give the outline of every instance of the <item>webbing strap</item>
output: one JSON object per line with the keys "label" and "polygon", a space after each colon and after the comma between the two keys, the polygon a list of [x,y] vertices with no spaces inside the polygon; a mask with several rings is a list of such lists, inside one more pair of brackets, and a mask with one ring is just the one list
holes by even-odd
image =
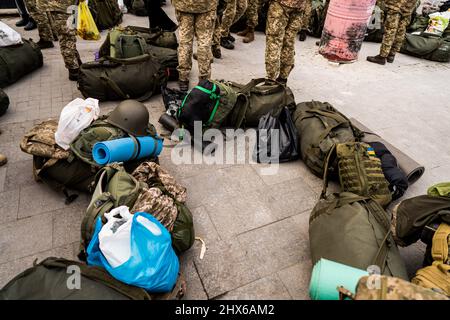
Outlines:
{"label": "webbing strap", "polygon": [[450,233],[450,225],[445,223],[441,223],[438,228],[433,237],[432,244],[432,257],[435,262],[446,263],[448,259],[449,255]]}

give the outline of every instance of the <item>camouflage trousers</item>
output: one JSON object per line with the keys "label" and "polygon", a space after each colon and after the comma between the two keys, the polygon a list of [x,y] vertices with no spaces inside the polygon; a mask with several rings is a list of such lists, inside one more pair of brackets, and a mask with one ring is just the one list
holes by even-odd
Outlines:
{"label": "camouflage trousers", "polygon": [[258,24],[258,12],[261,0],[248,0],[248,5],[246,13],[245,12],[247,22],[247,26],[254,29]]}
{"label": "camouflage trousers", "polygon": [[279,77],[287,79],[294,66],[295,58],[295,48],[296,36],[302,26],[304,12],[302,10],[291,8],[285,6],[274,0],[270,5],[268,12],[266,32],[266,46],[265,61],[267,78],[275,80]]}
{"label": "camouflage trousers", "polygon": [[406,30],[411,21],[411,15],[403,15],[400,13],[388,10],[386,14],[385,22],[385,31],[380,51],[380,56],[385,57],[392,53],[393,54],[399,52],[404,41],[406,33]]}
{"label": "camouflage trousers", "polygon": [[60,49],[65,65],[66,69],[75,69],[79,68],[79,54],[76,47],[76,29],[70,29],[67,25],[67,21],[69,17],[69,14],[53,11],[46,12],[48,13],[53,23],[53,30],[58,36],[59,41],[60,45]]}
{"label": "camouflage trousers", "polygon": [[32,18],[36,21],[38,29],[39,36],[41,40],[46,41],[52,41],[53,39],[53,34],[51,24],[48,13],[38,10],[36,6],[36,0],[26,0],[26,4],[29,12]]}
{"label": "camouflage trousers", "polygon": [[223,13],[220,30],[220,37],[226,37],[229,35],[231,26],[239,20],[244,14],[247,9],[247,0],[227,0],[226,8]]}
{"label": "camouflage trousers", "polygon": [[221,31],[221,24],[222,18],[218,16],[217,15],[215,22],[213,35],[212,46],[218,46],[220,45]]}
{"label": "camouflage trousers", "polygon": [[214,25],[217,13],[216,14],[216,9],[205,13],[188,13],[176,11],[176,15],[179,26],[179,39],[178,54],[179,64],[178,68],[180,81],[188,81],[190,72],[192,68],[192,60],[194,36],[197,38],[197,58],[200,78],[210,78],[211,74],[211,46],[214,29]]}

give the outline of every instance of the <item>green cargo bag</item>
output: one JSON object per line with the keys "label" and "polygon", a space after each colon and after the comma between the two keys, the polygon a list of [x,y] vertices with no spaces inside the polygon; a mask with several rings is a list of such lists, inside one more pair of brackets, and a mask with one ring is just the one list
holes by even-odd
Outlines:
{"label": "green cargo bag", "polygon": [[177,254],[181,254],[191,248],[194,243],[195,239],[195,233],[192,213],[186,205],[182,203],[177,203],[178,213],[177,219],[176,219],[171,233],[172,239],[172,246]]}
{"label": "green cargo bag", "polygon": [[[362,196],[369,197],[378,202],[381,206],[386,207],[391,203],[392,199],[391,193],[389,189],[389,184],[384,175],[381,164],[381,160],[375,155],[375,151],[366,143],[353,142],[349,143],[337,144],[330,153],[334,152],[337,159],[339,179],[342,191],[349,192]],[[328,160],[333,157],[331,153]]]}
{"label": "green cargo bag", "polygon": [[144,38],[135,32],[129,29],[121,27],[114,27],[108,34],[104,42],[99,50],[99,57],[109,56],[113,58],[131,58],[143,55],[146,53],[146,48],[147,44]]}
{"label": "green cargo bag", "polygon": [[131,5],[127,6],[128,10],[128,12],[134,15],[139,16],[148,16],[148,13],[145,4],[144,0],[130,0],[130,4]]}
{"label": "green cargo bag", "polygon": [[160,93],[160,86],[166,83],[166,76],[159,62],[147,54],[137,57],[125,59],[118,59],[110,57],[103,57],[98,61],[81,64],[78,81],[78,88],[85,98],[89,97],[104,101],[134,99],[141,101],[145,101],[154,95]]}
{"label": "green cargo bag", "polygon": [[87,3],[92,14],[97,27],[100,30],[104,30],[112,28],[122,22],[123,14],[118,4],[117,0],[91,0]]}
{"label": "green cargo bag", "polygon": [[[103,268],[92,266],[76,261],[72,261],[62,258],[49,257],[37,264],[21,273],[11,280],[0,290],[0,300],[177,300],[182,298],[186,291],[186,282],[182,274],[180,274],[172,292],[161,294],[153,294],[149,293],[142,288],[137,287],[126,284],[117,280],[113,277]],[[75,288],[71,289],[69,285],[76,285],[74,278],[74,271],[80,270],[80,289]]]}
{"label": "green cargo bag", "polygon": [[224,83],[236,91],[238,97],[235,108],[231,116],[230,120],[234,127],[257,127],[259,123],[260,118],[270,112],[287,107],[292,111],[295,107],[295,100],[292,91],[284,85],[274,81],[262,78],[260,78],[251,80],[248,84],[244,85],[232,82],[226,82]]}
{"label": "green cargo bag", "polygon": [[450,62],[450,41],[445,41],[444,39],[436,37],[428,37],[417,35],[407,34],[404,42],[400,52],[409,55],[422,58],[428,60],[439,62]]}
{"label": "green cargo bag", "polygon": [[179,74],[177,69],[178,65],[178,54],[177,50],[168,48],[154,46],[154,45],[147,44],[146,53],[150,54],[154,59],[160,63],[164,71],[167,76],[167,81],[177,81],[179,78]]}
{"label": "green cargo bag", "polygon": [[173,49],[177,49],[178,45],[177,37],[175,33],[170,31],[165,31],[159,28],[154,28],[150,29],[148,28],[136,26],[129,26],[125,27],[136,32],[140,35],[145,39],[147,43],[155,46]]}
{"label": "green cargo bag", "polygon": [[5,92],[1,89],[0,90],[0,117],[4,115],[6,112],[8,108],[10,103],[9,98]]}
{"label": "green cargo bag", "polygon": [[3,88],[18,81],[22,77],[43,66],[43,57],[40,49],[34,41],[24,39],[23,44],[5,47],[0,47],[0,88]]}
{"label": "green cargo bag", "polygon": [[[340,143],[355,142],[361,134],[357,129],[353,127],[349,119],[328,103],[324,103],[315,101],[299,103],[293,115],[293,120],[298,131],[301,147],[301,157],[305,163],[315,175],[322,178],[324,174],[325,161],[330,151],[336,144]],[[329,167],[332,175],[336,169],[332,163]]]}
{"label": "green cargo bag", "polygon": [[95,223],[98,217],[103,217],[105,213],[109,212],[113,209],[123,205],[132,208],[141,191],[145,186],[145,184],[135,179],[131,174],[127,173],[123,167],[117,163],[115,163],[101,169],[96,176],[96,186],[90,203],[81,224],[81,245],[82,250],[87,248],[95,229]]}
{"label": "green cargo bag", "polygon": [[390,221],[390,215],[375,201],[367,197],[361,196],[348,192],[326,195],[327,183],[327,176],[324,175],[324,187],[319,201],[313,209],[309,221],[309,233],[311,256],[313,265],[323,258],[366,271],[369,266],[378,266],[381,274],[408,280],[406,268],[392,235]]}

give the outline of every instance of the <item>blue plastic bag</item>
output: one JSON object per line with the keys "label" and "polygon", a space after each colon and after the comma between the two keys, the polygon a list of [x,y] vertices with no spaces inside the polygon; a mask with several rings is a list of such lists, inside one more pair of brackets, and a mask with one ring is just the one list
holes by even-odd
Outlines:
{"label": "blue plastic bag", "polygon": [[[129,260],[115,268],[110,265],[100,250],[98,234],[103,226],[101,216],[97,220],[94,235],[87,249],[87,264],[105,268],[112,276],[118,280],[128,284],[143,288],[150,292],[170,292],[173,288],[177,280],[179,269],[179,261],[172,247],[170,234],[158,220],[148,213],[140,212],[133,215],[133,219],[130,238],[131,254]],[[157,230],[152,232],[150,229]]]}

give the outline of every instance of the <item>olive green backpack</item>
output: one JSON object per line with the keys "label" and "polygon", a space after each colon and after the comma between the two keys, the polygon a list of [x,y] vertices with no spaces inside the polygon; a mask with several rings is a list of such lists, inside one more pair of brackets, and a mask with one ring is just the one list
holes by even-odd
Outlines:
{"label": "olive green backpack", "polygon": [[115,58],[129,58],[136,57],[142,55],[146,53],[146,48],[147,44],[144,38],[135,32],[127,28],[120,27],[116,27],[109,31],[105,41],[102,45],[99,50],[99,57],[108,56]]}
{"label": "olive green backpack", "polygon": [[10,103],[9,98],[5,92],[1,89],[0,90],[0,116],[4,115],[6,112],[8,108]]}
{"label": "olive green backpack", "polygon": [[324,186],[320,200],[313,209],[309,221],[309,237],[312,263],[314,264],[322,258],[337,262],[363,270],[374,265],[379,267],[382,274],[408,280],[407,271],[391,232],[390,215],[375,201],[367,197],[361,196],[348,192],[326,195],[327,179],[325,174],[324,179]]}
{"label": "olive green backpack", "polygon": [[[172,300],[181,299],[186,291],[186,281],[180,273],[176,284],[171,292],[162,294],[152,294],[145,291],[144,289],[126,284],[117,280],[108,273],[105,269],[94,266],[89,266],[83,263],[60,258],[49,257],[37,264],[21,273],[11,280],[0,291],[0,300]],[[80,274],[80,286],[78,290],[76,287],[77,282],[74,278],[74,272],[79,270]],[[75,285],[72,290],[69,285]]]}
{"label": "olive green backpack", "polygon": [[116,0],[89,0],[89,8],[92,14],[96,24],[99,30],[104,30],[112,28],[122,22],[123,14]]}
{"label": "olive green backpack", "polygon": [[355,142],[336,144],[331,150],[326,163],[325,171],[327,175],[328,168],[333,158],[337,163],[339,179],[342,191],[349,192],[362,196],[369,197],[378,202],[381,206],[385,207],[391,203],[392,199],[391,193],[389,189],[389,184],[384,175],[381,164],[381,160],[377,157],[374,150],[366,143]]}
{"label": "olive green backpack", "polygon": [[[323,177],[325,164],[327,157],[334,145],[340,143],[355,142],[362,134],[359,130],[354,127],[346,116],[341,113],[330,104],[326,102],[311,101],[298,104],[293,115],[293,120],[298,131],[299,135],[301,154],[302,159],[314,174],[321,178]],[[329,166],[330,170],[334,170],[334,166]]]}
{"label": "olive green backpack", "polygon": [[428,60],[439,62],[450,62],[450,37],[448,40],[438,37],[428,37],[419,35],[407,34],[404,42],[400,52],[409,55],[422,58]]}

